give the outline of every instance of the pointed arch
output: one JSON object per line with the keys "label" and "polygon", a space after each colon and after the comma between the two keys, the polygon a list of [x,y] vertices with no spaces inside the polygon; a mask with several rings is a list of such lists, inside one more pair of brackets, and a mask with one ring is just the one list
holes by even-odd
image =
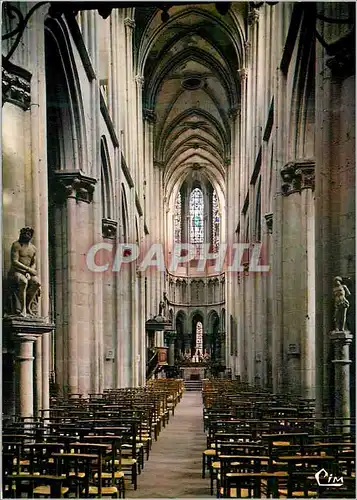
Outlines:
{"label": "pointed arch", "polygon": [[83,107],[81,86],[66,24],[62,18],[56,19],[50,18],[45,21],[45,43],[46,65],[47,95],[47,116],[48,124],[52,130],[52,134],[49,134],[49,141],[48,148],[54,147],[54,158],[55,164],[51,166],[53,170],[81,170],[86,173],[88,162],[87,153],[88,149],[87,144],[85,116]]}

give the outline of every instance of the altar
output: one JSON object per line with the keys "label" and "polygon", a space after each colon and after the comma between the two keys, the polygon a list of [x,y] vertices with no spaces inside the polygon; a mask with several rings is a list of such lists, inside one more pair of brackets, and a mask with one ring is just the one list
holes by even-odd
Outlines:
{"label": "altar", "polygon": [[182,378],[185,380],[200,380],[204,379],[205,371],[205,367],[201,366],[194,367],[190,366],[191,367],[183,367],[181,368],[182,372]]}

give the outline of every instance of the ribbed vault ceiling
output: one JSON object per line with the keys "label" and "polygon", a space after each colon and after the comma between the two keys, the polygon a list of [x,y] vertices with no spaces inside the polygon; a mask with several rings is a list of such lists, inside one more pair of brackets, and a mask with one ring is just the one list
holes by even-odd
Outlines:
{"label": "ribbed vault ceiling", "polygon": [[[233,43],[237,43],[238,36],[232,36],[236,29],[229,15],[221,16],[212,4],[190,4],[170,8],[170,18],[166,23],[162,23],[160,10],[153,12],[148,23],[148,13],[145,12],[146,29],[139,27],[141,35],[139,54],[142,58],[142,65],[144,69],[144,107],[154,111],[156,116],[155,129],[155,160],[163,164],[167,182],[173,176],[177,178],[178,169],[185,176],[185,170],[199,167],[204,168],[219,181],[224,179],[226,161],[230,155],[231,131],[230,112],[236,108],[239,100],[239,82],[237,72],[239,68],[241,48]],[[140,9],[137,7],[137,23],[140,22]]]}

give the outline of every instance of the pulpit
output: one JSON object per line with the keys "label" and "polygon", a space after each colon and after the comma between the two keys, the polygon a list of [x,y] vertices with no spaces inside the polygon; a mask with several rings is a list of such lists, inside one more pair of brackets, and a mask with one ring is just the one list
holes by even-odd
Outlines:
{"label": "pulpit", "polygon": [[157,348],[158,352],[158,364],[161,366],[166,365],[168,364],[167,359],[167,354],[168,348],[166,347],[159,347]]}

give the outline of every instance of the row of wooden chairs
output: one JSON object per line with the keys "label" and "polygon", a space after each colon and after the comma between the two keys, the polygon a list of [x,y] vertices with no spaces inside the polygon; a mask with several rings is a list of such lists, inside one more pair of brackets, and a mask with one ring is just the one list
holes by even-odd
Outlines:
{"label": "row of wooden chairs", "polygon": [[15,419],[3,426],[3,497],[18,498],[25,496],[29,498],[53,498],[70,497],[99,498],[104,497],[125,498],[126,479],[132,484],[133,488],[137,489],[137,478],[149,457],[152,439],[158,439],[161,428],[166,425],[183,393],[183,382],[178,380],[166,380],[166,382],[155,381],[145,388],[106,391],[102,394],[90,395],[86,398],[79,395],[53,400],[50,409],[44,410],[42,418],[32,419]]}
{"label": "row of wooden chairs", "polygon": [[[209,471],[211,496],[215,493],[217,497],[302,497],[327,497],[338,494],[342,498],[355,497],[355,442],[354,425],[350,422],[331,420],[330,418],[316,419],[312,413],[313,409],[311,400],[305,401],[299,398],[276,397],[235,381],[218,380],[205,382],[203,386],[204,418],[204,426],[207,436],[207,447],[202,456],[202,477]],[[327,481],[338,481],[341,477],[343,484],[325,486]],[[259,405],[263,410],[258,413]]]}

